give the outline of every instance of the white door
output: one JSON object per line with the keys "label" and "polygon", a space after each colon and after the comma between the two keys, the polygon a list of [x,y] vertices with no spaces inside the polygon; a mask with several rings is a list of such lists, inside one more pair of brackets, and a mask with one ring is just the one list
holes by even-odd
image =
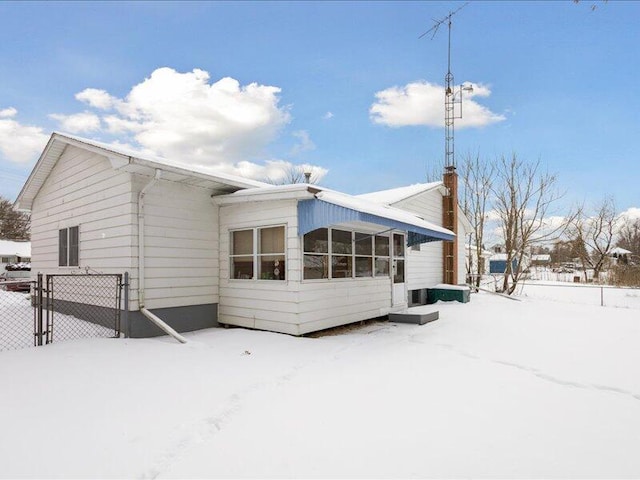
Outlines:
{"label": "white door", "polygon": [[392,267],[392,306],[399,306],[407,303],[407,296],[405,278],[405,235],[403,234],[393,233],[392,238]]}

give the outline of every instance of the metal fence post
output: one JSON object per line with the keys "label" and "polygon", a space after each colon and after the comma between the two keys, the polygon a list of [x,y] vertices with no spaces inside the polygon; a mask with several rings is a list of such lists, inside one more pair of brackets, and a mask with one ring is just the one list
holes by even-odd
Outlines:
{"label": "metal fence post", "polygon": [[129,297],[129,276],[128,272],[124,272],[124,285],[123,283],[124,290],[122,312],[122,321],[124,328],[121,328],[121,331],[124,330],[125,338],[130,338],[130,331],[128,315]]}
{"label": "metal fence post", "polygon": [[600,288],[601,292],[601,306],[604,306],[604,298],[603,294],[604,290],[604,287],[601,286]]}
{"label": "metal fence post", "polygon": [[36,342],[36,346],[42,346],[43,328],[43,276],[42,272],[37,274],[36,297],[36,307],[37,323]]}

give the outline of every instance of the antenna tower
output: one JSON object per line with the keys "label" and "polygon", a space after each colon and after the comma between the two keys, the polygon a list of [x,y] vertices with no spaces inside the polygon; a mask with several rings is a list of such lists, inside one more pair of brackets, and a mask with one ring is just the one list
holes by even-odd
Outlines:
{"label": "antenna tower", "polygon": [[[462,118],[462,91],[472,91],[472,87],[460,87],[456,92],[454,82],[454,77],[451,71],[451,42],[452,16],[469,4],[468,1],[455,10],[448,13],[450,14],[439,20],[434,20],[435,24],[428,30],[418,37],[421,38],[431,33],[431,39],[433,39],[437,33],[440,26],[446,23],[448,28],[447,72],[445,76],[445,152],[444,165],[446,170],[455,169],[456,167],[454,135],[455,130],[454,125],[455,118]],[[457,113],[455,105],[459,105]]]}

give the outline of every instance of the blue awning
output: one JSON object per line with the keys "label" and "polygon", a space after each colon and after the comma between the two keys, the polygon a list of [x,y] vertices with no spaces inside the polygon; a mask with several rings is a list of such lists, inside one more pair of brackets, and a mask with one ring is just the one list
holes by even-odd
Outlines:
{"label": "blue awning", "polygon": [[302,200],[298,202],[298,235],[302,236],[307,233],[316,229],[349,222],[365,222],[408,232],[408,246],[429,242],[445,240],[450,241],[455,239],[455,233],[424,220],[406,211],[391,207],[356,200],[338,197],[334,198],[323,191],[330,201],[320,199]]}

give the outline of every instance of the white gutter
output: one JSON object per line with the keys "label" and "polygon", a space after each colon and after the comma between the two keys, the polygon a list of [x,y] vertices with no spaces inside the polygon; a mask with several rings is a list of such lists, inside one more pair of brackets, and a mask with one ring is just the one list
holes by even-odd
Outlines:
{"label": "white gutter", "polygon": [[138,196],[138,291],[138,299],[140,312],[165,332],[177,340],[181,343],[187,343],[187,340],[165,322],[145,308],[145,236],[144,199],[146,194],[162,176],[162,169],[156,169],[153,179],[143,187]]}
{"label": "white gutter", "polygon": [[147,192],[160,178],[162,174],[162,170],[156,168],[154,177],[140,192],[138,198],[138,293],[139,307],[142,311],[145,305],[145,247],[145,232],[144,209],[144,198]]}
{"label": "white gutter", "polygon": [[140,308],[141,313],[169,335],[181,343],[187,343],[187,339],[181,335],[171,327],[165,322],[145,308]]}

